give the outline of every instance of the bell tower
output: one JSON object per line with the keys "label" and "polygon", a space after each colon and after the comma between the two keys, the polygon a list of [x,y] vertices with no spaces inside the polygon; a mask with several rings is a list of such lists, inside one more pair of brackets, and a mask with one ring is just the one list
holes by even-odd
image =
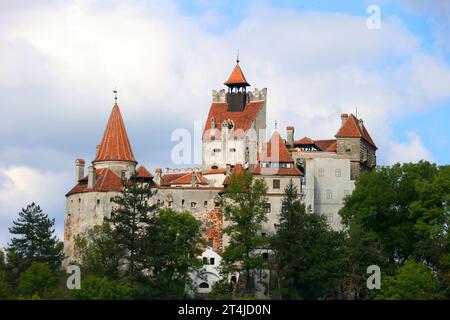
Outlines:
{"label": "bell tower", "polygon": [[239,64],[239,54],[238,52],[236,63],[236,65],[227,81],[224,84],[228,87],[228,91],[226,95],[226,101],[228,105],[228,112],[242,112],[244,109],[248,99],[247,96],[246,87],[250,86],[245,77]]}

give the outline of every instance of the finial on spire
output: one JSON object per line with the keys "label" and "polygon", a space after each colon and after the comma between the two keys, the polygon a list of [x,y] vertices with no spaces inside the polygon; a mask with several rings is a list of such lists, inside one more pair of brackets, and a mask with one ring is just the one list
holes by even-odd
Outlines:
{"label": "finial on spire", "polygon": [[358,108],[356,105],[356,109],[355,112],[356,114],[355,115],[357,119],[358,116]]}
{"label": "finial on spire", "polygon": [[276,119],[274,125],[275,123],[275,130],[277,130],[277,124],[278,124]]}
{"label": "finial on spire", "polygon": [[117,90],[117,86],[113,91],[113,92],[115,95],[114,100],[115,98],[115,103],[117,103],[117,99],[118,99],[117,95],[118,91]]}
{"label": "finial on spire", "polygon": [[239,60],[240,62],[239,57],[239,49],[237,49],[237,59],[236,60],[237,64],[239,64]]}

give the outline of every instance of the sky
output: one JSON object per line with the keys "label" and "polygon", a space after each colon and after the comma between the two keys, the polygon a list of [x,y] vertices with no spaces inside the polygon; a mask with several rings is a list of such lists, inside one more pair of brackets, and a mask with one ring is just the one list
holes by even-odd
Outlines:
{"label": "sky", "polygon": [[[64,221],[65,194],[75,183],[75,158],[93,160],[96,146],[100,141],[114,101],[112,92],[117,86],[118,100],[135,156],[139,162],[152,171],[157,167],[172,167],[171,150],[178,143],[171,138],[175,129],[188,129],[194,142],[200,138],[194,132],[195,125],[206,119],[211,100],[211,89],[220,90],[234,67],[238,48],[243,72],[253,88],[268,88],[267,119],[268,128],[273,129],[276,121],[283,137],[287,125],[295,126],[295,139],[307,136],[316,139],[332,138],[339,128],[341,112],[358,113],[378,147],[377,160],[381,166],[400,162],[413,162],[424,159],[441,164],[450,164],[450,1],[439,0],[303,1],[233,1],[229,0],[159,1],[87,1],[16,1],[0,0],[0,248],[6,246],[10,237],[8,230],[21,208],[34,201],[55,220],[57,233],[61,238]],[[374,11],[367,8],[374,4],[379,10],[379,28],[373,28]],[[198,162],[183,166],[200,166]]]}

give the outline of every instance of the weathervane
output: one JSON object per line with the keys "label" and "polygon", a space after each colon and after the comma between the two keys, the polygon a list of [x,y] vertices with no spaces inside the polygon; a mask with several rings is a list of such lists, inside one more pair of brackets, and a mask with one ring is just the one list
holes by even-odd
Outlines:
{"label": "weathervane", "polygon": [[117,98],[118,100],[117,95],[118,91],[117,90],[117,86],[113,91],[113,92],[115,95],[114,100],[115,98],[115,103],[117,103]]}
{"label": "weathervane", "polygon": [[236,60],[237,64],[239,64],[239,60],[240,62],[239,57],[239,49],[237,49],[237,59]]}

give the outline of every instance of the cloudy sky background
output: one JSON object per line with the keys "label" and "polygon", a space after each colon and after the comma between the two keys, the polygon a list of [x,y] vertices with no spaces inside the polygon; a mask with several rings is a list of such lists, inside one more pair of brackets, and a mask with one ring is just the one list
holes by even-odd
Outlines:
{"label": "cloudy sky background", "polygon": [[[35,200],[56,221],[58,234],[62,234],[64,216],[65,194],[75,183],[74,158],[92,160],[113,104],[112,90],[117,86],[120,106],[135,155],[139,161],[153,171],[157,167],[174,166],[170,158],[171,149],[177,142],[171,141],[171,133],[179,127],[193,131],[195,121],[204,121],[208,112],[212,89],[220,89],[234,66],[238,47],[244,73],[254,88],[268,87],[268,127],[273,128],[275,119],[283,136],[286,125],[295,125],[295,137],[332,138],[339,127],[341,112],[354,112],[357,108],[378,147],[378,162],[383,165],[425,159],[442,164],[450,164],[450,1],[420,1],[409,0],[345,1],[198,1],[14,1],[0,0],[0,247],[6,246],[9,236],[7,229],[21,208]],[[381,29],[371,31],[366,25],[369,4],[378,5],[381,11]]]}

